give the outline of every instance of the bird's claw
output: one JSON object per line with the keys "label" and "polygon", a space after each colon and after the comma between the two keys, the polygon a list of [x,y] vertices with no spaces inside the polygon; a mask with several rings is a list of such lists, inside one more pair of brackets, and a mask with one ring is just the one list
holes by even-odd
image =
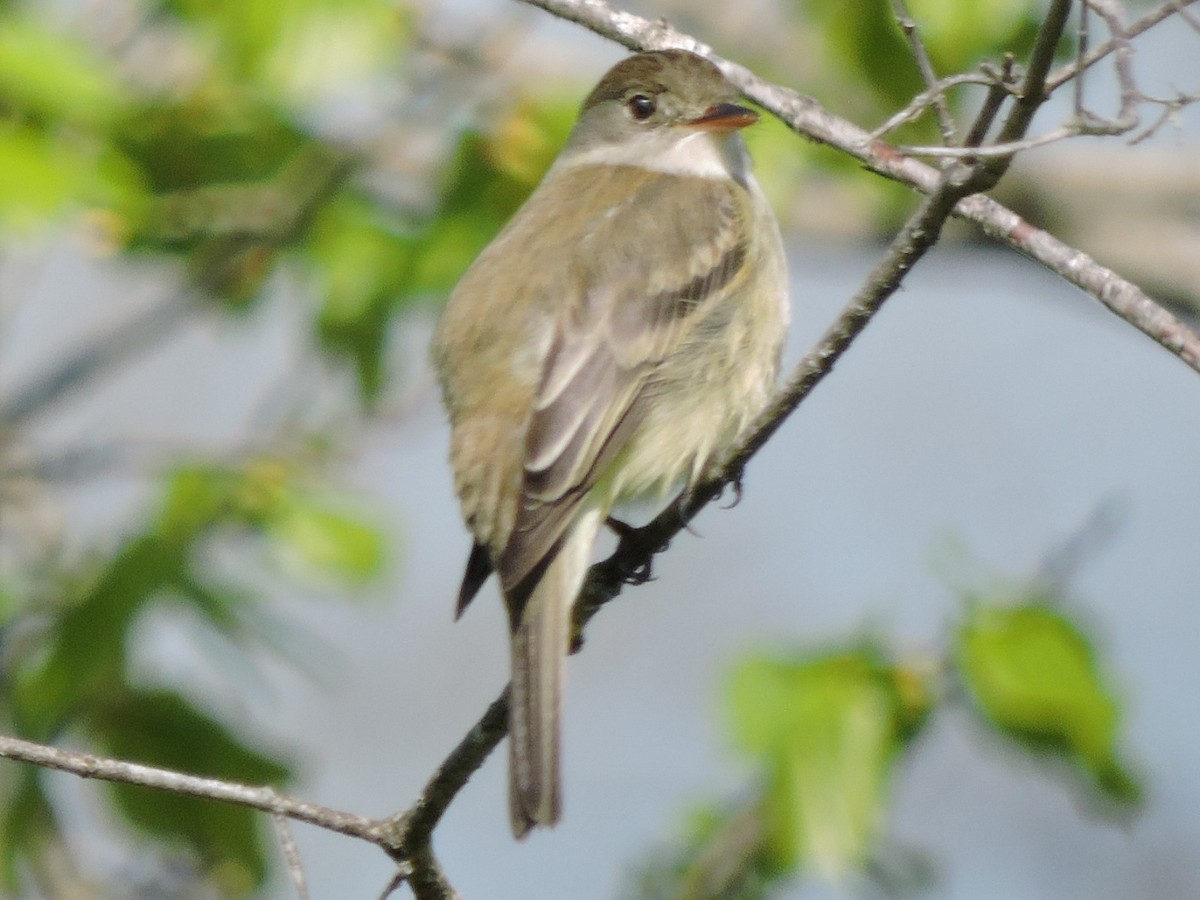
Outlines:
{"label": "bird's claw", "polygon": [[[721,507],[723,509],[731,509],[739,505],[743,496],[743,471],[739,468],[726,484],[733,489],[733,498],[729,503]],[[724,485],[721,492],[724,493]]]}
{"label": "bird's claw", "polygon": [[[618,563],[623,583],[636,586],[653,580],[652,563],[653,556],[667,547],[665,542],[662,546],[656,548],[644,561],[632,566],[628,565],[618,555]],[[643,529],[635,527],[609,516],[606,520],[606,524],[618,537],[622,546],[643,549],[646,542],[643,537]]]}

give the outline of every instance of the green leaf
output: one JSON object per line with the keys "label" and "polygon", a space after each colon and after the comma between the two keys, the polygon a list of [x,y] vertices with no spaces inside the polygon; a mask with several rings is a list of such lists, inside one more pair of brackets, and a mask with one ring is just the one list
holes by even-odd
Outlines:
{"label": "green leaf", "polygon": [[332,329],[351,329],[361,320],[372,317],[372,311],[382,300],[401,293],[410,266],[411,242],[402,235],[399,228],[384,221],[375,205],[358,196],[343,194],[323,209],[314,226],[309,248],[313,262],[319,265],[324,284],[325,302],[321,312],[322,326]]}
{"label": "green leaf", "polygon": [[1065,759],[1085,775],[1109,798],[1125,806],[1137,802],[1140,792],[1137,783],[1120,760],[1116,746],[1120,718],[1119,705],[1099,665],[1093,647],[1077,625],[1047,603],[1036,601],[1013,607],[974,606],[958,632],[955,650],[959,670],[976,708],[994,727],[1031,749],[1047,752]]}
{"label": "green leaf", "polygon": [[[87,732],[99,752],[152,765],[254,785],[281,786],[291,775],[287,762],[252,749],[234,733],[172,691],[123,691],[110,695],[91,712],[86,723]],[[127,785],[111,785],[112,796],[125,819],[146,834],[171,846],[188,848],[208,870],[223,896],[243,896],[262,883],[269,867],[269,850],[263,838],[263,815],[235,805],[184,797],[168,792]]]}
{"label": "green leaf", "polygon": [[380,572],[386,555],[382,535],[363,519],[333,505],[326,499],[309,492],[295,491],[289,495],[268,524],[269,532],[285,551],[309,570],[354,583],[364,583]]}
{"label": "green leaf", "polygon": [[50,224],[61,215],[85,206],[104,206],[117,218],[115,230],[124,231],[145,206],[145,195],[140,182],[140,173],[117,153],[110,150],[99,151],[83,143],[57,138],[33,128],[13,126],[0,129],[0,194],[0,229],[24,231]]}
{"label": "green leaf", "polygon": [[920,726],[928,705],[928,690],[914,691],[915,675],[911,671],[888,667],[875,651],[866,649],[781,660],[754,657],[741,665],[733,676],[730,691],[733,730],[739,745],[763,764],[768,778],[763,810],[769,855],[778,871],[789,871],[802,864],[810,865],[830,877],[864,862],[882,820],[888,782],[894,758]]}
{"label": "green leaf", "polygon": [[13,713],[22,733],[36,740],[49,740],[69,719],[120,686],[125,676],[126,650],[130,627],[137,614],[152,600],[179,578],[186,565],[183,548],[148,535],[128,541],[90,584],[83,586],[79,598],[65,607],[47,632],[48,651],[43,661],[20,674],[13,691]]}
{"label": "green leaf", "polygon": [[235,83],[252,85],[260,94],[297,105],[308,105],[321,93],[371,76],[393,61],[406,43],[411,28],[407,17],[390,0],[162,0],[159,5],[186,20],[193,31],[208,34],[226,78]]}
{"label": "green leaf", "polygon": [[472,261],[524,201],[549,166],[565,140],[575,114],[574,106],[552,101],[540,104],[521,104],[490,134],[464,132],[447,172],[438,212],[417,244],[415,258],[417,263],[409,290],[420,293],[443,293],[449,290]]}
{"label": "green leaf", "polygon": [[236,507],[236,496],[241,481],[237,474],[222,467],[186,466],[168,476],[160,510],[155,518],[154,529],[163,539],[172,543],[183,544],[190,541]]}
{"label": "green leaf", "polygon": [[445,170],[433,212],[408,222],[386,220],[372,201],[349,193],[342,193],[318,211],[310,240],[301,248],[323,285],[323,302],[317,330],[324,347],[353,361],[364,400],[374,400],[382,386],[384,349],[393,315],[416,301],[446,294],[529,194],[555,156],[573,121],[575,106],[553,101],[539,104],[521,104],[490,133],[464,131]]}
{"label": "green leaf", "polygon": [[33,128],[17,128],[0,129],[0,172],[5,173],[0,180],[0,228],[7,230],[26,230],[43,224],[61,212],[74,199],[83,193],[88,183],[89,163]]}
{"label": "green leaf", "polygon": [[17,592],[9,582],[0,580],[0,630],[6,628],[21,614],[22,604]]}
{"label": "green leaf", "polygon": [[282,171],[309,139],[295,123],[279,110],[242,92],[198,92],[168,103],[147,103],[134,110],[121,124],[113,138],[119,148],[145,172],[151,189],[160,194],[216,185],[251,184],[266,181]]}
{"label": "green leaf", "polygon": [[411,272],[417,242],[402,233],[398,225],[385,221],[375,205],[358,196],[343,192],[319,211],[304,253],[320,280],[323,299],[317,327],[322,344],[330,351],[347,356],[355,363],[364,400],[374,399],[383,383],[383,354],[391,315],[412,297]]}
{"label": "green leaf", "polygon": [[800,0],[812,24],[824,34],[829,52],[827,58],[830,65],[839,66],[846,78],[870,88],[877,99],[877,110],[893,110],[907,103],[923,86],[907,44],[897,25],[892,7],[888,0]]}
{"label": "green leaf", "polygon": [[277,264],[280,249],[300,238],[307,224],[311,206],[322,198],[341,168],[280,109],[256,100],[244,90],[201,90],[177,101],[143,105],[122,121],[113,145],[136,166],[146,187],[139,203],[131,204],[123,228],[129,250],[176,254],[183,257],[192,280],[202,292],[223,300],[232,309],[244,308],[260,296],[261,288]]}
{"label": "green leaf", "polygon": [[39,23],[13,14],[1,14],[0,19],[0,105],[29,111],[41,118],[61,119],[94,126],[107,126],[124,110],[130,99],[129,93],[121,83],[113,66],[95,55],[86,44],[50,30]]}
{"label": "green leaf", "polygon": [[502,169],[491,152],[493,144],[487,136],[477,132],[467,132],[462,137],[448,168],[438,211],[416,238],[412,256],[414,263],[407,290],[414,293],[438,295],[448,292],[483,248],[496,234],[529,194],[534,185]]}
{"label": "green leaf", "polygon": [[14,717],[24,733],[36,739],[46,739],[103,696],[119,688],[125,678],[126,651],[131,625],[148,604],[169,595],[195,596],[197,581],[192,558],[196,545],[218,527],[256,525],[276,514],[287,472],[278,463],[268,460],[248,464],[241,470],[219,467],[187,466],[167,478],[160,506],[144,532],[128,539],[98,572],[74,585],[63,584],[68,597],[47,629],[45,658],[22,673],[14,691]]}

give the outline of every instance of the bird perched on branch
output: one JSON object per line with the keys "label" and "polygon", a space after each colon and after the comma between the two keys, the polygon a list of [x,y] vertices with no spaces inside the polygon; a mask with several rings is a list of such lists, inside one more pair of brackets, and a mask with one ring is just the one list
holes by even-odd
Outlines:
{"label": "bird perched on branch", "polygon": [[587,98],[566,145],[532,195],[470,267],[450,296],[435,335],[433,354],[452,428],[451,457],[458,496],[474,541],[457,607],[460,614],[489,575],[496,571],[508,612],[511,639],[510,732],[510,814],[515,836],[556,823],[561,813],[560,720],[571,611],[586,573],[596,534],[617,501],[694,486],[764,407],[775,380],[788,318],[785,263],[777,223],[753,176],[739,131],[758,119],[715,65],[690,52],[671,50],[636,54],[613,66]]}

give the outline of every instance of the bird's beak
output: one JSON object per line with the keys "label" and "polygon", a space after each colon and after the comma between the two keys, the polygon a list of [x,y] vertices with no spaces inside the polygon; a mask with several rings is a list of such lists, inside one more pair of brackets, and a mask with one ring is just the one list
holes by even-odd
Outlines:
{"label": "bird's beak", "polygon": [[759,115],[751,109],[732,103],[720,103],[709,107],[701,116],[685,121],[687,125],[698,128],[717,131],[730,131],[740,129],[755,123],[759,120]]}

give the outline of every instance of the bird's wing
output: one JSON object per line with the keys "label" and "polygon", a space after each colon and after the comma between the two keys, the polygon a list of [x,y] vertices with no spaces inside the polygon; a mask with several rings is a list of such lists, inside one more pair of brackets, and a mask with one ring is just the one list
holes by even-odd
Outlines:
{"label": "bird's wing", "polygon": [[749,213],[743,187],[730,180],[676,176],[630,168],[609,172],[599,169],[593,177],[629,180],[628,190],[608,191],[622,199],[618,209],[596,217],[570,252],[568,283],[582,287],[562,303],[526,433],[522,493],[513,529],[496,564],[516,623],[529,593],[560,547],[565,531],[583,500],[641,423],[656,367],[679,347],[728,292],[722,290],[736,278],[747,260],[744,220]]}

